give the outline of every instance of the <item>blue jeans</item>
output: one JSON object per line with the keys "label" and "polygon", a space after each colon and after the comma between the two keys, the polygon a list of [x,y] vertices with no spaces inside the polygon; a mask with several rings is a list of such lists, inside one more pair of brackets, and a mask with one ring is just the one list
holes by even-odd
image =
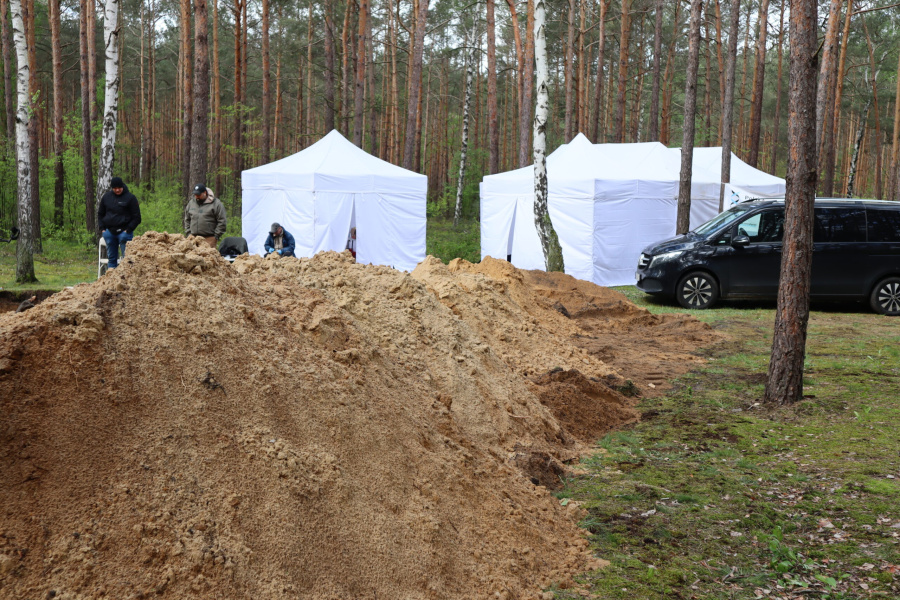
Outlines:
{"label": "blue jeans", "polygon": [[121,245],[121,253],[124,258],[125,248],[128,241],[133,240],[133,233],[123,231],[117,234],[113,234],[108,229],[101,232],[107,246],[108,268],[112,269],[118,267],[119,253],[119,249]]}

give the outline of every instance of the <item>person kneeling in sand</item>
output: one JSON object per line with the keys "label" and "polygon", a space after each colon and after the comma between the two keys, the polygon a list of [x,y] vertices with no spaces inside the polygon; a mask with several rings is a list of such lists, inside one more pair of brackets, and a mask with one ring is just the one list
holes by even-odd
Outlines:
{"label": "person kneeling in sand", "polygon": [[277,222],[272,224],[269,234],[264,244],[265,251],[267,256],[275,253],[279,256],[295,256],[295,242],[294,237]]}

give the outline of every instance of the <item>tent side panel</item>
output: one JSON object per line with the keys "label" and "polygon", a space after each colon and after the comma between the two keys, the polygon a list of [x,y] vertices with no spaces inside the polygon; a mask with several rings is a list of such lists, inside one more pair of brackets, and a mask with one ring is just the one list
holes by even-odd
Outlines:
{"label": "tent side panel", "polygon": [[354,201],[358,194],[335,192],[320,192],[315,192],[314,209],[314,235],[311,254],[331,250],[340,252],[346,249],[353,211]]}
{"label": "tent side panel", "polygon": [[302,191],[268,190],[257,189],[245,190],[243,194],[244,201],[242,211],[242,235],[247,240],[250,254],[264,254],[264,245],[272,222],[278,222],[295,237],[297,256],[312,256],[313,225],[312,212],[313,196],[312,192]]}
{"label": "tent side panel", "polygon": [[357,262],[365,264],[387,265],[397,269],[410,271],[425,258],[426,222],[426,201],[424,195],[416,194],[411,195],[385,194],[358,194],[356,206],[357,240]]}
{"label": "tent side panel", "polygon": [[485,195],[483,183],[481,187],[480,204],[481,258],[489,256],[506,261],[507,255],[511,254],[510,241],[512,237],[512,232],[516,209],[516,198],[511,196],[493,195]]}
{"label": "tent side panel", "polygon": [[677,199],[673,197],[660,198],[619,198],[599,200],[595,205],[594,250],[594,270],[592,280],[600,286],[634,285],[634,275],[641,252],[646,246],[674,235]]}

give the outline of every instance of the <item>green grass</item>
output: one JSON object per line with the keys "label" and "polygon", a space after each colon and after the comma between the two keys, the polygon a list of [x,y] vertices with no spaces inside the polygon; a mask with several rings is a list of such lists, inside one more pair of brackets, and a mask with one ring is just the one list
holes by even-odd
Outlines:
{"label": "green grass", "polygon": [[[900,475],[900,359],[900,322],[865,312],[865,307],[824,307],[811,313],[807,350],[805,398],[795,406],[774,409],[761,405],[774,315],[771,305],[733,304],[692,314],[729,335],[730,340],[702,352],[709,361],[702,370],[682,377],[667,397],[641,401],[639,408],[648,415],[641,423],[597,441],[597,451],[583,461],[583,469],[559,495],[582,502],[589,515],[583,522],[597,555],[611,561],[610,567],[582,578],[585,585],[597,598],[661,599],[678,598],[728,599],[757,598],[900,598],[900,526]],[[678,312],[678,307],[655,301],[632,289],[618,289],[652,312]],[[557,598],[575,597],[559,591]]]}
{"label": "green grass", "polygon": [[0,244],[0,290],[6,291],[29,290],[59,290],[79,283],[96,279],[97,271],[97,250],[95,246],[88,246],[75,242],[47,239],[43,240],[43,253],[34,255],[35,274],[39,283],[19,285],[15,281],[16,259],[16,243]]}
{"label": "green grass", "polygon": [[480,223],[475,220],[460,221],[459,225],[454,228],[452,219],[446,219],[429,217],[427,225],[426,240],[426,254],[439,258],[446,263],[453,259],[458,257],[474,263],[480,262]]}

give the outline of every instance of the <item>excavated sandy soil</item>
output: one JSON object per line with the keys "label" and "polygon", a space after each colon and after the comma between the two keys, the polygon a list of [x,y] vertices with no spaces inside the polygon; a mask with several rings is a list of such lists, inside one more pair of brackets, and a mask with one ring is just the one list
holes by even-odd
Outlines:
{"label": "excavated sandy soil", "polygon": [[564,508],[547,492],[598,435],[638,418],[630,403],[610,386],[630,378],[644,388],[654,380],[634,374],[617,348],[639,348],[641,335],[655,347],[635,371],[678,373],[690,368],[676,338],[692,335],[690,346],[713,342],[716,336],[689,317],[657,319],[609,291],[561,276],[521,272],[500,261],[442,263],[429,258],[411,274],[353,263],[348,254],[325,253],[307,260],[240,257],[232,267],[201,242],[150,232],[132,242],[124,264],[98,281],[60,292],[27,312],[0,317],[0,598],[200,598],[403,599],[540,598],[548,585],[573,586],[572,575],[600,566],[576,524],[581,510],[572,503]]}

